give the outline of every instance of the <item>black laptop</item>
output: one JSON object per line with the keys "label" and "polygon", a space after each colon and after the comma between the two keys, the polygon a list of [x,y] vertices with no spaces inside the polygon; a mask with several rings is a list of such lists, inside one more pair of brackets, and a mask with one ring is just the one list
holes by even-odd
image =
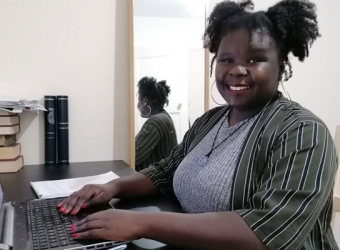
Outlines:
{"label": "black laptop", "polygon": [[116,241],[88,240],[77,241],[73,238],[70,229],[70,225],[77,222],[89,214],[100,211],[113,208],[110,204],[84,209],[76,215],[65,215],[59,212],[55,205],[63,199],[33,200],[18,202],[11,202],[5,203],[2,188],[0,183],[0,250],[43,250],[47,249],[60,250],[66,250],[108,249],[127,242]]}

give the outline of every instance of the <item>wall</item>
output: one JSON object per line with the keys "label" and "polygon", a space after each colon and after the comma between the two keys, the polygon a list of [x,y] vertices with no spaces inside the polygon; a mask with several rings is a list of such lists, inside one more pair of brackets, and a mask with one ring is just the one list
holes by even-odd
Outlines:
{"label": "wall", "polygon": [[[104,0],[100,1],[86,0],[13,0],[9,1],[0,0],[0,98],[21,98],[42,100],[44,95],[69,95],[70,147],[70,162],[122,159],[128,162],[129,156],[129,138],[128,134],[129,122],[128,112],[129,108],[128,81],[128,32],[127,1]],[[26,164],[44,163],[44,133],[43,114],[23,113],[21,117],[21,132],[18,137],[21,144]]]}

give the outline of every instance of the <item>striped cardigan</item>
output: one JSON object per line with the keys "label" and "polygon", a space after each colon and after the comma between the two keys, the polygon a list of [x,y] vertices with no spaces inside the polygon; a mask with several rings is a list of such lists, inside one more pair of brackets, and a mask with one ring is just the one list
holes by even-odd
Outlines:
{"label": "striped cardigan", "polygon": [[153,163],[157,162],[166,157],[170,154],[172,149],[178,145],[176,131],[172,119],[168,113],[164,109],[157,114],[150,116],[146,122],[145,122],[140,131],[137,135],[135,141],[135,169],[139,171],[146,168]]}
{"label": "striped cardigan", "polygon": [[[234,177],[231,198],[231,210],[236,211],[269,249],[339,249],[336,244],[330,226],[332,211],[332,204],[334,177],[337,169],[337,158],[335,148],[329,132],[324,123],[317,117],[309,111],[296,103],[291,103],[279,93],[278,97],[273,100],[260,114],[250,131],[240,155]],[[227,105],[210,110],[198,119],[186,134],[182,142],[171,153],[169,157],[150,166],[141,172],[151,179],[160,192],[173,194],[172,182],[175,171],[183,159],[221,118],[229,108]]]}

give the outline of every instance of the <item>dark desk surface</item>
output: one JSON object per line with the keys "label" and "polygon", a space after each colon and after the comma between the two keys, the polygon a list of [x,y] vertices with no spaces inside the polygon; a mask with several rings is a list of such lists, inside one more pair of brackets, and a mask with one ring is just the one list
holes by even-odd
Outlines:
{"label": "dark desk surface", "polygon": [[[135,171],[122,161],[107,161],[103,162],[72,163],[68,166],[55,166],[33,165],[25,166],[22,170],[17,173],[12,173],[0,174],[0,178],[6,202],[7,201],[20,201],[32,199],[36,199],[37,197],[30,185],[30,181],[54,180],[88,176],[101,174],[110,171],[112,171],[121,177],[133,174]],[[129,209],[145,211],[163,211],[180,212],[179,208],[175,203],[164,197],[160,196],[146,198],[129,200],[112,200],[112,204],[117,208],[124,209]],[[128,244],[128,249],[130,250],[153,249],[166,250],[171,248],[160,243],[153,241],[142,239]]]}

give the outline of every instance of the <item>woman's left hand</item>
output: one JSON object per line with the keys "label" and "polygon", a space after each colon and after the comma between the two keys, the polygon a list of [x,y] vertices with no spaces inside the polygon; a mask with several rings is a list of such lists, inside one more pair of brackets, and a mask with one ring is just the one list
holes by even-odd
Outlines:
{"label": "woman's left hand", "polygon": [[71,226],[71,231],[75,239],[100,239],[122,241],[130,241],[135,240],[141,238],[140,233],[140,228],[138,225],[138,219],[136,218],[141,218],[137,212],[128,211],[122,210],[111,209],[109,210],[103,211],[89,215],[79,222]]}

